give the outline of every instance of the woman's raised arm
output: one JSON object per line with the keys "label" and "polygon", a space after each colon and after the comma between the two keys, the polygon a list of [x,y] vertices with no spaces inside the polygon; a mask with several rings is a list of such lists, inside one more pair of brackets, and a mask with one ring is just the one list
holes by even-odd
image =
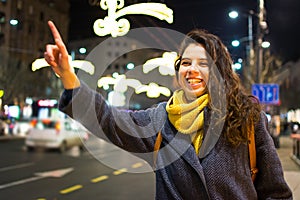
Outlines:
{"label": "woman's raised arm", "polygon": [[77,76],[74,71],[74,69],[70,64],[70,60],[68,52],[59,32],[52,21],[48,21],[48,25],[52,33],[54,40],[55,44],[47,44],[46,46],[46,50],[44,53],[45,60],[46,60],[48,64],[52,67],[53,71],[59,76],[65,89],[72,89],[80,86],[80,82]]}

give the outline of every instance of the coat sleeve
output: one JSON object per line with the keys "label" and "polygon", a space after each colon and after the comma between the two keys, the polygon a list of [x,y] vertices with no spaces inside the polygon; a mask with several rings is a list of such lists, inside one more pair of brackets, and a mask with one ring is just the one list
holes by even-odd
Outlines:
{"label": "coat sleeve", "polygon": [[268,131],[268,124],[267,119],[264,113],[261,113],[261,118],[255,127],[255,132],[257,160],[257,165],[259,172],[254,183],[258,195],[258,199],[292,199],[292,193],[289,187],[284,178],[282,166],[275,147],[270,135]]}
{"label": "coat sleeve", "polygon": [[134,153],[145,153],[150,152],[152,156],[156,136],[158,132],[162,127],[166,118],[166,113],[163,107],[165,105],[160,103],[157,107],[139,111],[125,110],[121,110],[107,104],[101,94],[89,88],[86,84],[82,82],[80,87],[70,91],[64,91],[60,100],[59,109],[83,125],[94,135],[114,144],[127,151]]}

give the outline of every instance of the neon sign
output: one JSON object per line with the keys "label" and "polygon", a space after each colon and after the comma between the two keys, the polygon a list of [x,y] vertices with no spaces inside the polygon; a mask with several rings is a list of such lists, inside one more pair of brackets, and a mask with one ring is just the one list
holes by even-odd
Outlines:
{"label": "neon sign", "polygon": [[93,26],[95,34],[99,36],[104,36],[110,34],[114,37],[121,36],[125,35],[130,29],[130,24],[128,20],[124,18],[117,20],[119,18],[129,14],[139,14],[152,16],[157,18],[161,20],[164,20],[171,24],[173,21],[173,11],[164,4],[158,3],[141,3],[135,4],[125,7],[124,6],[124,0],[100,0],[100,7],[104,10],[108,10],[108,15],[103,19],[98,19],[95,21]]}
{"label": "neon sign", "polygon": [[57,100],[53,99],[47,99],[45,100],[39,100],[38,102],[38,106],[43,107],[53,107],[57,104]]}

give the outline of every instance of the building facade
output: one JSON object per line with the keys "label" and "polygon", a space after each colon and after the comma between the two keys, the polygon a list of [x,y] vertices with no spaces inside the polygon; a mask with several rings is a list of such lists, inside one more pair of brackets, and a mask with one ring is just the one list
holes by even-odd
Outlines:
{"label": "building facade", "polygon": [[51,0],[0,0],[0,69],[0,89],[4,91],[2,98],[2,104],[22,104],[27,97],[39,98],[52,97],[57,97],[58,93],[55,86],[56,82],[52,82],[54,77],[50,69],[42,69],[35,72],[31,72],[31,64],[34,60],[43,56],[46,44],[53,41],[52,36],[47,24],[47,20],[53,20],[59,29],[61,34],[65,41],[67,40],[69,21],[69,11],[70,3],[67,1]]}

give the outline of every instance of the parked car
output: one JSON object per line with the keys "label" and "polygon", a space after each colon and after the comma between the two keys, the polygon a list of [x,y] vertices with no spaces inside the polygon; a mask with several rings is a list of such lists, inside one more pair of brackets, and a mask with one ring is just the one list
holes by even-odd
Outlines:
{"label": "parked car", "polygon": [[68,118],[64,119],[44,119],[40,120],[36,119],[31,122],[32,126],[25,138],[25,143],[27,150],[33,150],[36,148],[57,149],[61,152],[63,152],[67,149],[71,147],[76,146],[83,147],[83,141],[88,139],[88,131],[82,126],[78,123]]}

